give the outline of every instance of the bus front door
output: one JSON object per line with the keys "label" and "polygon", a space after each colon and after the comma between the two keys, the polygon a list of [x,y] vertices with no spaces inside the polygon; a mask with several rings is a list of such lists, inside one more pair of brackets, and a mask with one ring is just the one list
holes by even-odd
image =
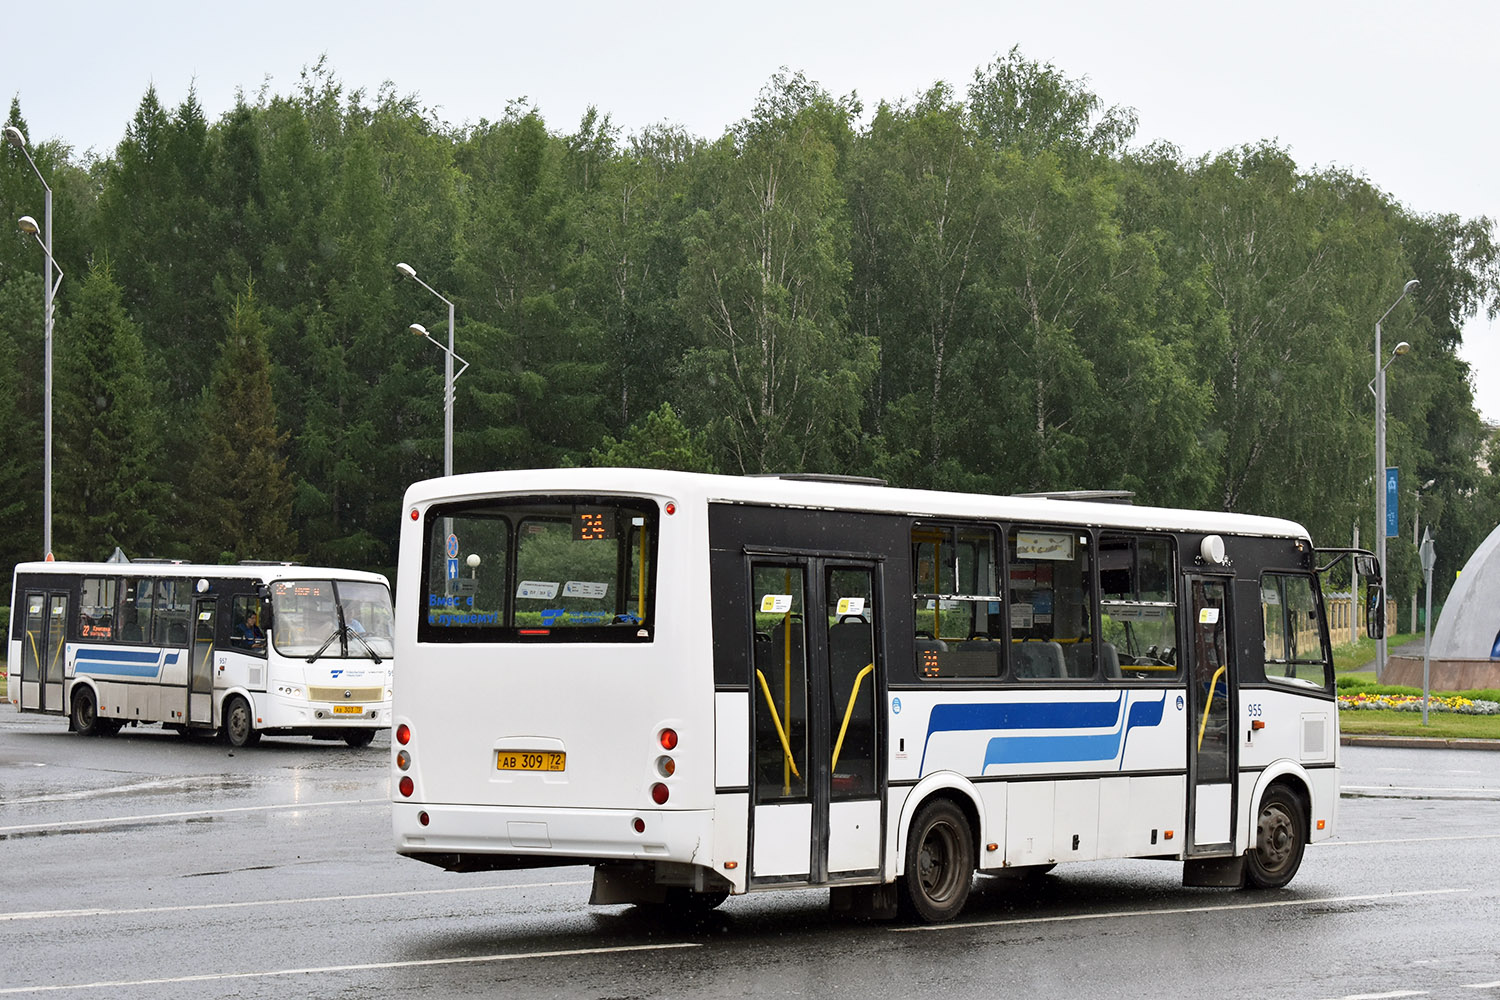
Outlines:
{"label": "bus front door", "polygon": [[1237,745],[1233,737],[1233,705],[1237,690],[1236,673],[1231,667],[1232,638],[1229,633],[1231,614],[1229,579],[1190,575],[1186,580],[1190,599],[1188,656],[1190,721],[1189,738],[1190,783],[1188,855],[1222,855],[1233,850],[1234,780],[1237,770]]}
{"label": "bus front door", "polygon": [[21,709],[56,713],[65,711],[64,698],[65,636],[68,600],[67,594],[31,591],[26,594],[25,633],[22,644],[21,681]]}
{"label": "bus front door", "polygon": [[216,613],[216,598],[196,598],[193,607],[193,619],[194,625],[188,688],[187,721],[189,725],[213,725],[213,661]]}
{"label": "bus front door", "polygon": [[879,634],[879,565],[837,558],[767,556],[751,560],[751,625],[754,649],[751,707],[752,751],[751,884],[870,881],[882,873],[884,734],[878,710],[882,680]]}

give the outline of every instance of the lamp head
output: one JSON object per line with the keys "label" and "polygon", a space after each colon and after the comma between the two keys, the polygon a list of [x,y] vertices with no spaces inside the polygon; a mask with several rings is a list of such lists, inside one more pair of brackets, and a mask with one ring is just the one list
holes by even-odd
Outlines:
{"label": "lamp head", "polygon": [[422,324],[414,323],[408,327],[409,332],[415,335],[426,337],[429,336],[428,332]]}
{"label": "lamp head", "polygon": [[1420,280],[1415,278],[1408,281],[1403,288],[1403,295],[1410,292],[1420,284]]}
{"label": "lamp head", "polygon": [[22,232],[34,235],[39,235],[40,231],[39,227],[35,219],[29,216],[22,216],[18,221],[18,226]]}
{"label": "lamp head", "polygon": [[416,278],[416,270],[406,263],[397,263],[396,268],[400,274],[408,278]]}
{"label": "lamp head", "polygon": [[1411,349],[1409,342],[1402,341],[1398,343],[1393,352],[1394,356],[1400,356],[1409,353]]}
{"label": "lamp head", "polygon": [[26,144],[25,138],[17,126],[8,126],[3,129],[6,141],[19,148],[24,149]]}

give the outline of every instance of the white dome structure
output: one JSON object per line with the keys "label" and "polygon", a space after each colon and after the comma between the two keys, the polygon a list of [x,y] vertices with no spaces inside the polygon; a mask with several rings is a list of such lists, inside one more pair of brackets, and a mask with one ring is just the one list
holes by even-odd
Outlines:
{"label": "white dome structure", "polygon": [[[1433,629],[1430,650],[1430,683],[1433,690],[1466,690],[1500,687],[1500,527],[1496,527],[1465,563]],[[1415,657],[1390,656],[1384,682],[1421,687],[1423,658],[1419,655]]]}

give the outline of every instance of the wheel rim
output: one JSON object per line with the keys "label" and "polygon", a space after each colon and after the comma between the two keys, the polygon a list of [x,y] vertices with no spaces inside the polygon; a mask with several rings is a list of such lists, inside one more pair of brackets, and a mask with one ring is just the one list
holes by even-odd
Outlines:
{"label": "wheel rim", "polygon": [[1295,852],[1297,841],[1294,821],[1290,813],[1284,805],[1278,802],[1266,804],[1259,817],[1256,856],[1261,868],[1271,874],[1279,873],[1289,864]]}
{"label": "wheel rim", "polygon": [[231,740],[235,742],[241,742],[246,738],[249,728],[248,712],[241,703],[236,703],[231,709],[229,714],[228,725]]}
{"label": "wheel rim", "polygon": [[918,856],[918,879],[924,895],[933,902],[943,902],[952,896],[957,883],[957,865],[958,843],[956,831],[948,823],[938,823],[930,829],[923,841]]}
{"label": "wheel rim", "polygon": [[86,694],[82,694],[77,700],[75,711],[75,722],[78,729],[87,729],[92,727],[95,721],[96,713],[91,698]]}

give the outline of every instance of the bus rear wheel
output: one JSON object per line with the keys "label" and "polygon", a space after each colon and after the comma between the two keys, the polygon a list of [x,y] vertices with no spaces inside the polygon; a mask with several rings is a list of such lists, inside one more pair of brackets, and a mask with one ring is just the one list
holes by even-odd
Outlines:
{"label": "bus rear wheel", "polygon": [[249,704],[244,698],[237,695],[232,697],[226,702],[223,715],[222,733],[224,741],[232,747],[237,748],[252,746],[259,741],[260,733],[254,729],[252,716]]}
{"label": "bus rear wheel", "polygon": [[1246,853],[1246,879],[1248,887],[1259,889],[1281,888],[1290,882],[1300,866],[1307,838],[1306,812],[1299,796],[1288,788],[1277,784],[1268,790],[1262,800],[1257,820],[1256,846]]}
{"label": "bus rear wheel", "polygon": [[961,911],[969,894],[975,868],[975,851],[969,824],[962,811],[951,801],[944,799],[928,803],[918,812],[910,830],[904,875],[898,887],[902,909],[927,922],[949,921]]}
{"label": "bus rear wheel", "polygon": [[95,736],[103,734],[105,728],[101,723],[98,713],[97,698],[93,690],[86,686],[78,686],[73,695],[71,713],[71,720],[74,731],[83,736]]}

